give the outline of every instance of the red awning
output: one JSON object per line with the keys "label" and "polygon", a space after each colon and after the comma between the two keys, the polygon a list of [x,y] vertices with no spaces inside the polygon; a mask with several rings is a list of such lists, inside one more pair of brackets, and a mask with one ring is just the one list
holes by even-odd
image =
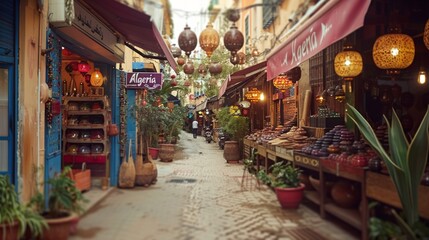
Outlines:
{"label": "red awning", "polygon": [[151,20],[150,16],[129,6],[115,0],[84,0],[89,5],[118,32],[125,37],[126,40],[134,45],[143,49],[166,57],[171,67],[176,70],[177,68],[176,62],[171,52],[168,48],[163,38],[155,25]]}
{"label": "red awning", "polygon": [[335,1],[330,1],[305,22],[284,42],[275,50],[273,54],[267,58],[267,80],[271,80],[280,74],[285,72],[297,66],[333,43],[346,36],[360,27],[363,26],[366,13],[370,4],[371,0],[337,0]]}
{"label": "red awning", "polygon": [[228,89],[230,89],[239,84],[246,81],[254,78],[263,71],[265,71],[267,62],[265,61],[264,61],[257,64],[253,65],[241,70],[239,70],[229,75],[228,76],[227,78],[223,83],[219,91],[218,98],[222,97]]}

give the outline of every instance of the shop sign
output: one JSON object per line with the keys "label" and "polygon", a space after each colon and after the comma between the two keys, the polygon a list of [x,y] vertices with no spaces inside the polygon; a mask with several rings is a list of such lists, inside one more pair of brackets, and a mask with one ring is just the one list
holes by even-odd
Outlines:
{"label": "shop sign", "polygon": [[295,36],[291,36],[289,41],[277,52],[268,58],[267,67],[267,79],[270,80],[282,73],[286,72],[295,67],[316,54],[333,43],[346,36],[363,25],[365,16],[370,3],[370,0],[349,0],[345,1],[340,1],[319,18],[309,19],[310,24],[304,24],[302,30],[297,30]]}
{"label": "shop sign", "polygon": [[162,87],[162,75],[161,73],[145,72],[133,72],[131,73],[127,73],[126,76],[126,82],[125,87],[128,89],[141,89],[156,90],[160,90]]}
{"label": "shop sign", "polygon": [[74,2],[75,13],[75,17],[73,20],[73,25],[79,29],[101,45],[113,53],[121,59],[124,59],[124,51],[125,47],[122,40],[118,37],[103,23],[86,9],[77,1]]}

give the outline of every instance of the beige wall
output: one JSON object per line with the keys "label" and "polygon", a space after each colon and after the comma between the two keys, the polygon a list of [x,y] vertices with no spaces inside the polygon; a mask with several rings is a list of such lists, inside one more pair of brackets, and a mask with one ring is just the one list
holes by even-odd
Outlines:
{"label": "beige wall", "polygon": [[[19,185],[21,196],[24,201],[28,201],[31,195],[31,191],[35,189],[35,182],[33,171],[35,167],[44,165],[44,104],[40,102],[39,92],[40,87],[40,83],[45,81],[45,70],[46,68],[45,57],[40,54],[41,50],[46,48],[47,6],[45,2],[45,8],[40,13],[37,8],[37,0],[23,0],[20,4],[19,49],[19,91],[18,115],[19,114],[17,147],[18,157],[18,169]],[[38,175],[43,178],[43,172]]]}

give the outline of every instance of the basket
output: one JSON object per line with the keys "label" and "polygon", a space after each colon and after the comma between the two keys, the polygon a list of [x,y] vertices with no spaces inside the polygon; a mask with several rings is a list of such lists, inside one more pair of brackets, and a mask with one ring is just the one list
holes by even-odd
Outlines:
{"label": "basket", "polygon": [[76,188],[81,191],[85,191],[90,190],[91,186],[91,171],[90,169],[86,169],[86,165],[85,161],[82,165],[82,169],[72,169],[71,176],[71,178],[75,183]]}

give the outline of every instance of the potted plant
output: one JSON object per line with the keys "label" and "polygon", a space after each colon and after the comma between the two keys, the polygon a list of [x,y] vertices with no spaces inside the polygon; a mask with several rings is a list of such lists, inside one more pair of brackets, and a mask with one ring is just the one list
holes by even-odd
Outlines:
{"label": "potted plant", "polygon": [[11,240],[15,240],[24,235],[26,231],[30,231],[33,235],[35,237],[39,236],[47,226],[47,225],[42,216],[36,212],[29,208],[19,202],[17,194],[14,187],[10,182],[8,177],[4,175],[0,175],[0,239]]}
{"label": "potted plant", "polygon": [[225,107],[219,110],[217,117],[222,128],[225,133],[230,137],[231,141],[225,141],[224,150],[224,156],[225,160],[229,163],[236,162],[242,158],[243,139],[249,132],[249,121],[247,117],[240,116],[240,112],[238,106],[233,106],[229,107]]}
{"label": "potted plant", "polygon": [[165,111],[163,116],[162,127],[165,139],[165,143],[160,144],[159,156],[162,161],[166,162],[170,162],[174,159],[175,144],[173,143],[177,142],[180,132],[183,127],[185,119],[186,109],[182,107],[178,106],[174,106],[173,108]]}
{"label": "potted plant", "polygon": [[267,174],[264,170],[260,170],[257,174],[258,179],[259,179],[265,184],[274,188],[276,193],[277,198],[282,208],[298,208],[301,201],[303,197],[303,191],[305,187],[300,178],[301,170],[292,166],[291,162],[283,162],[281,161],[274,164],[270,167],[271,174]]}
{"label": "potted plant", "polygon": [[45,219],[49,226],[50,227],[43,232],[43,240],[62,240],[68,239],[72,225],[77,223],[78,218],[77,214],[81,213],[84,209],[81,205],[87,201],[76,187],[74,182],[70,177],[71,167],[65,167],[61,173],[50,179],[44,184],[49,184],[49,197],[47,203],[47,208],[45,208],[45,203],[43,195],[39,192],[31,200],[29,205],[38,210]]}
{"label": "potted plant", "polygon": [[384,161],[390,176],[396,188],[403,210],[403,216],[399,216],[396,211],[392,210],[398,224],[403,232],[403,236],[407,239],[417,239],[429,237],[428,231],[420,221],[419,214],[419,203],[418,198],[420,182],[427,164],[429,144],[429,107],[423,118],[418,129],[411,141],[408,141],[403,129],[399,118],[393,108],[392,111],[392,119],[390,123],[385,116],[388,129],[388,138],[390,153],[386,152],[382,145],[378,140],[376,135],[371,126],[356,108],[348,104],[347,118],[354,122],[368,143]]}

